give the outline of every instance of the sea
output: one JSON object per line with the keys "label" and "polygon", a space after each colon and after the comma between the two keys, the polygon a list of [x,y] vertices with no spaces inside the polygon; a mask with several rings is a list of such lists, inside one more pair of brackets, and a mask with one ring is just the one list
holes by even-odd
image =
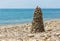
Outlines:
{"label": "sea", "polygon": [[[34,11],[34,9],[0,9],[0,24],[12,24],[19,23],[32,22]],[[43,20],[53,19],[57,18],[56,19],[58,18],[59,20],[60,16],[60,9],[42,9]]]}

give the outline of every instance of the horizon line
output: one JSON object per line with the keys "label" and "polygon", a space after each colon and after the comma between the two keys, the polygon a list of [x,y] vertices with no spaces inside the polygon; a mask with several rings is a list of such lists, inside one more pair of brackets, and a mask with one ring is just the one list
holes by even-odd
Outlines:
{"label": "horizon line", "polygon": [[[1,9],[36,9],[34,8],[0,8]],[[43,9],[60,9],[60,8],[40,8]]]}

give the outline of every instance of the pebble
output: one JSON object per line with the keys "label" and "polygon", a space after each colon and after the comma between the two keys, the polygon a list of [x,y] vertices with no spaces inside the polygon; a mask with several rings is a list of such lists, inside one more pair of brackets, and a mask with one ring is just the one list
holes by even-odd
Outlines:
{"label": "pebble", "polygon": [[[0,41],[60,41],[60,30],[53,30],[53,29],[57,29],[58,27],[60,27],[60,25],[58,25],[56,26],[56,25],[54,26],[54,24],[53,25],[49,25],[49,22],[48,22],[48,25],[45,26],[45,32],[42,32],[42,33],[34,33],[32,34],[32,33],[29,33],[31,29],[31,25],[30,24],[27,24],[27,25],[25,24],[25,25],[23,24],[18,26],[17,25],[12,26],[12,25],[8,25],[8,26],[7,25],[6,26],[4,25],[2,26],[0,25]],[[52,23],[54,23],[54,21]],[[8,29],[7,27],[9,27]],[[56,27],[54,28],[54,27]],[[56,21],[57,22],[57,21]],[[58,22],[59,23],[59,22]],[[51,23],[50,24],[51,24]],[[25,25],[26,25],[26,26]],[[3,27],[3,28],[2,28]],[[28,27],[28,28],[27,28]],[[60,28],[59,28],[60,29]],[[53,30],[53,31],[52,30]]]}
{"label": "pebble", "polygon": [[29,36],[30,38],[35,36],[33,35],[35,34],[28,34],[28,38]]}
{"label": "pebble", "polygon": [[35,39],[30,39],[27,41],[38,41]]}

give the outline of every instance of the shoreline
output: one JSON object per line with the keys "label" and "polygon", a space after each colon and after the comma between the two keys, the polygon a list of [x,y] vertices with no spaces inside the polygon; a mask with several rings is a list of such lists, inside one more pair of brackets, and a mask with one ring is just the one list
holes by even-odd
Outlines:
{"label": "shoreline", "polygon": [[[33,21],[28,21],[28,22],[16,23],[4,23],[0,24],[1,25],[7,25],[16,24],[20,24],[31,23]],[[50,19],[52,18],[45,18],[47,19],[43,19],[43,22],[51,20],[60,20],[60,18],[56,18]]]}

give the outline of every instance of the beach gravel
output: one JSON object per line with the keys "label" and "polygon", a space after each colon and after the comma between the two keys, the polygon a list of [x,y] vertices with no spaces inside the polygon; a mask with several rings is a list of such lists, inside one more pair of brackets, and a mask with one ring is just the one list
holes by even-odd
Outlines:
{"label": "beach gravel", "polygon": [[60,41],[60,19],[57,19],[53,20],[48,20],[44,21],[44,28],[45,26],[44,30],[45,28],[45,32],[35,33],[30,33],[31,29],[31,25],[33,25],[31,23],[17,24],[1,24],[0,27],[0,41]]}

